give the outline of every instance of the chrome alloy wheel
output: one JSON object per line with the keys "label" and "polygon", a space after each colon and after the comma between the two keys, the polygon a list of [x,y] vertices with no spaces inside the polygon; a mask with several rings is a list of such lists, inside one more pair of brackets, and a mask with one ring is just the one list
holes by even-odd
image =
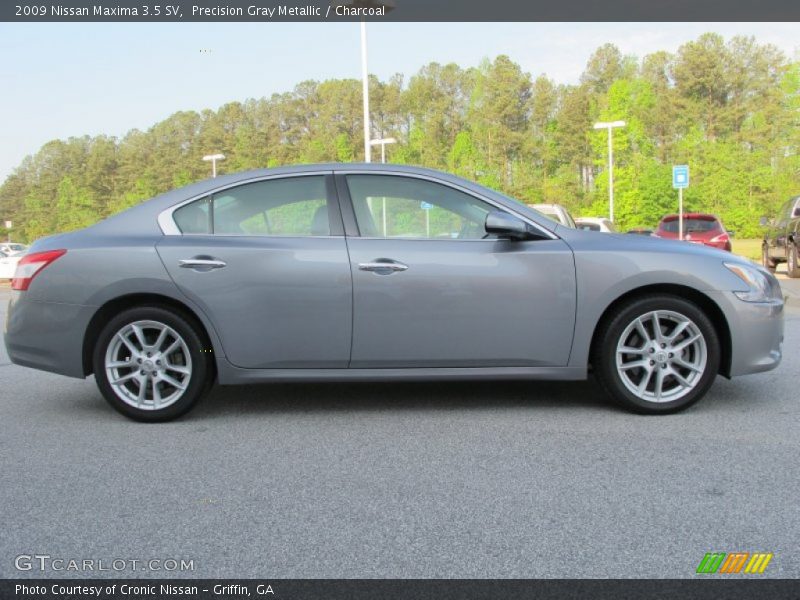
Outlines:
{"label": "chrome alloy wheel", "polygon": [[130,323],[121,328],[110,341],[105,356],[104,364],[107,378],[115,394],[126,404],[142,410],[158,410],[166,408],[179,400],[188,387],[192,373],[192,361],[186,341],[172,328],[157,321],[143,320]]}
{"label": "chrome alloy wheel", "polygon": [[642,400],[661,403],[680,399],[692,391],[699,383],[705,371],[708,357],[707,343],[698,325],[682,314],[673,311],[659,310],[646,313],[633,320],[625,329],[619,339],[616,350],[616,366],[618,375],[628,390]]}

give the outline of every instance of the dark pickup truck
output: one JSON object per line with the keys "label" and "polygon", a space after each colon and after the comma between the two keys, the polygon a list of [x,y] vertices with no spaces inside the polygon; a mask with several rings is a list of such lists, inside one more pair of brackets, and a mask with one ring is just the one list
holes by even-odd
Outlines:
{"label": "dark pickup truck", "polygon": [[800,265],[798,261],[798,255],[800,251],[800,196],[796,196],[784,203],[781,207],[777,217],[773,219],[762,218],[762,224],[767,227],[762,247],[762,265],[771,270],[775,269],[777,263],[786,262],[788,276],[794,278],[800,277]]}

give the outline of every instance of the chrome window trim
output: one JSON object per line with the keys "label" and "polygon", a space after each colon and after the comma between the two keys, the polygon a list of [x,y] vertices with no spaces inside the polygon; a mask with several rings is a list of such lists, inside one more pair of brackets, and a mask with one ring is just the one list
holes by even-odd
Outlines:
{"label": "chrome window trim", "polygon": [[[424,174],[413,173],[402,171],[382,170],[378,171],[354,169],[342,169],[278,174],[255,177],[230,183],[194,196],[173,205],[160,212],[157,218],[158,225],[165,236],[207,236],[230,237],[266,237],[287,238],[292,236],[272,236],[241,234],[185,234],[181,232],[174,220],[173,213],[178,209],[186,205],[229,189],[247,184],[276,179],[309,176],[342,175],[388,175],[425,180],[445,186],[476,198],[499,210],[512,214],[534,228],[545,237],[555,241],[561,238],[557,235],[528,217],[484,195],[454,183]],[[359,236],[360,239],[368,239],[418,241],[454,241],[467,242],[471,241],[488,242],[496,242],[498,239],[477,239],[409,238],[365,237]],[[293,236],[303,238],[314,237],[348,237],[344,236]]]}
{"label": "chrome window trim", "polygon": [[[510,213],[533,227],[543,235],[552,240],[561,239],[556,235],[528,217],[500,204],[494,200],[472,190],[445,180],[424,174],[412,173],[401,171],[382,170],[377,171],[354,169],[342,169],[335,171],[335,174],[344,176],[351,175],[388,175],[425,180],[445,186],[478,199],[504,212]],[[470,241],[491,242],[496,242],[498,239],[460,239],[426,238],[378,237],[371,237],[357,236],[361,239],[398,240],[417,241],[455,241],[466,242]]]}
{"label": "chrome window trim", "polygon": [[[215,236],[222,237],[226,236],[235,237],[291,237],[289,236],[272,236],[240,234],[213,234],[209,233],[195,234],[185,234],[181,232],[174,220],[173,213],[183,206],[232,188],[247,184],[276,179],[281,179],[308,176],[324,176],[334,174],[330,169],[322,171],[312,171],[297,173],[288,173],[259,176],[234,182],[205,192],[189,198],[167,208],[160,212],[157,218],[157,222],[162,232],[166,236]],[[342,236],[294,236],[299,237],[344,237]]]}

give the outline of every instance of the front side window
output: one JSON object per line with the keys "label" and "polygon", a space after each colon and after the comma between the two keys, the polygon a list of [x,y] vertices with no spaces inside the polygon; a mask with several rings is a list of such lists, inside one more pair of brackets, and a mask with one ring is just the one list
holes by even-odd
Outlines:
{"label": "front side window", "polygon": [[441,184],[409,177],[382,175],[348,175],[347,182],[361,237],[432,239],[481,239],[487,236],[485,229],[486,216],[496,208],[470,195]]}
{"label": "front side window", "polygon": [[225,235],[278,236],[327,236],[331,234],[325,180],[324,176],[302,176],[249,183],[225,190],[177,209],[174,213],[174,220],[182,233],[199,233]]}

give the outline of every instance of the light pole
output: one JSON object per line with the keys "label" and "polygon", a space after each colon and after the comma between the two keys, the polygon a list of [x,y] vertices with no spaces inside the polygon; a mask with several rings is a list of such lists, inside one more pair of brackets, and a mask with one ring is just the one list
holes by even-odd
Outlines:
{"label": "light pole", "polygon": [[605,122],[599,122],[594,124],[594,130],[607,129],[608,135],[608,167],[609,189],[609,218],[613,223],[614,219],[614,206],[613,183],[613,152],[612,129],[625,126],[627,122],[619,120],[621,121]]}
{"label": "light pole", "polygon": [[367,45],[366,20],[363,17],[360,24],[361,30],[361,56],[362,78],[363,119],[365,162],[367,163],[371,162],[370,127],[369,104],[369,83],[368,78]]}
{"label": "light pole", "polygon": [[[369,88],[367,54],[366,18],[362,17],[360,25],[361,37],[361,57],[362,79],[363,115],[364,148],[365,156],[365,162],[370,163],[371,159],[369,103]],[[395,7],[394,0],[331,0],[331,6],[345,6],[363,8],[378,8],[383,7],[386,13],[387,13]]]}
{"label": "light pole", "polygon": [[[392,144],[397,142],[396,138],[391,137],[387,138],[375,139],[370,141],[370,146],[377,145],[381,145],[381,161],[383,165],[386,162],[385,147],[388,144]],[[384,238],[387,234],[387,222],[386,199],[384,196],[382,199],[382,226]]]}
{"label": "light pole", "polygon": [[208,162],[209,160],[212,164],[212,176],[214,179],[217,175],[216,163],[225,159],[226,158],[224,154],[219,153],[215,154],[203,156],[202,160]]}

